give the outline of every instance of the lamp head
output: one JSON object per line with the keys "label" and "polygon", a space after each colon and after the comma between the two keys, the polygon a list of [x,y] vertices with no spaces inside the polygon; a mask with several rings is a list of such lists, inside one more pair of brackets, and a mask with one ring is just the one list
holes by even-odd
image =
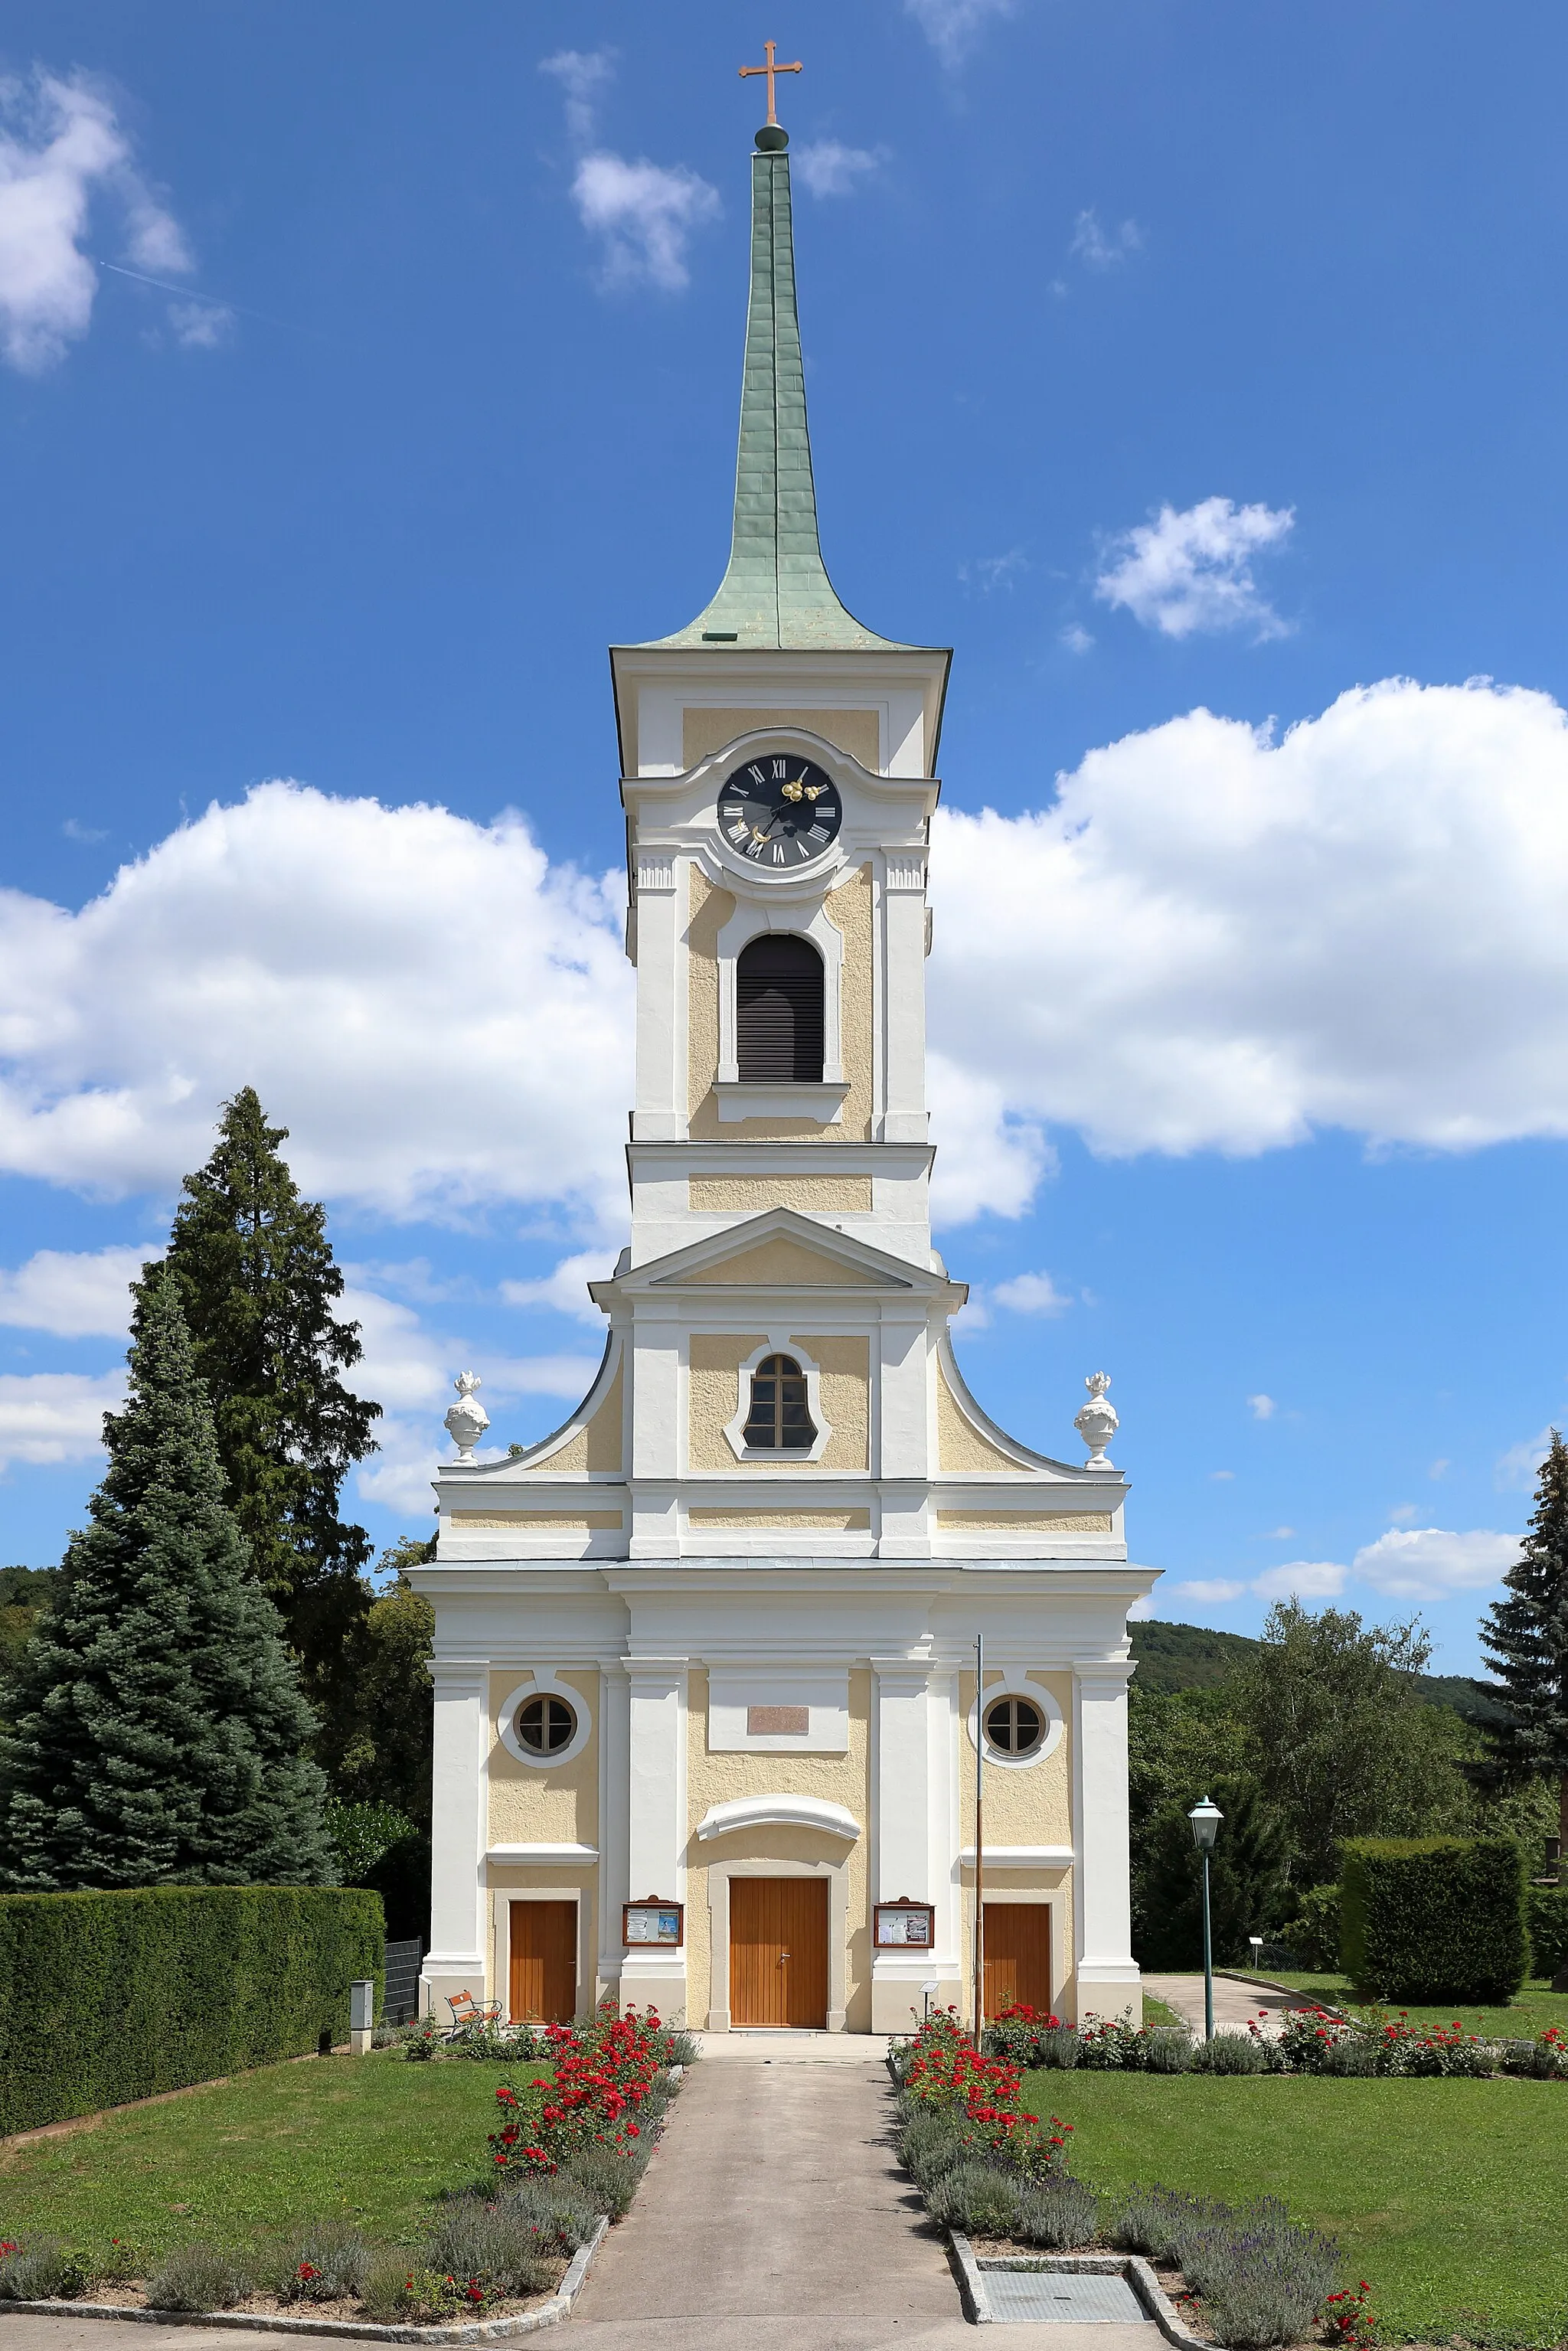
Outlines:
{"label": "lamp head", "polygon": [[1219,1826],[1224,1816],[1207,1796],[1187,1813],[1196,1845],[1200,1852],[1209,1852],[1214,1848]]}

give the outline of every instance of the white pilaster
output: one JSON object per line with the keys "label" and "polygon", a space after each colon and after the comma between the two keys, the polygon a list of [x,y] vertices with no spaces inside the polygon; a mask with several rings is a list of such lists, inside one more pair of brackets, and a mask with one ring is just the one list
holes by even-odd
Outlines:
{"label": "white pilaster", "polygon": [[908,1899],[935,1905],[936,1941],[929,1949],[873,1950],[872,2031],[907,2032],[925,2007],[920,1985],[936,1979],[939,1986],[933,2006],[954,1995],[942,1953],[949,1906],[944,1739],[934,1735],[932,1671],[926,1665],[899,1660],[874,1663],[876,1720],[874,1804],[875,1901]]}
{"label": "white pilaster", "polygon": [[632,1124],[633,1136],[642,1140],[674,1140],[685,1133],[685,1020],[680,1017],[685,995],[679,949],[680,909],[676,856],[672,848],[649,847],[639,851],[636,861],[636,1105]]}
{"label": "white pilaster", "polygon": [[1131,1661],[1075,1661],[1073,1690],[1075,1865],[1074,1928],[1078,2014],[1118,2015],[1128,2006],[1141,2012],[1140,1970],[1130,1951],[1130,1895],[1127,1736],[1127,1685],[1134,1668]]}
{"label": "white pilaster", "polygon": [[[687,1667],[685,1659],[633,1659],[629,1661],[627,1861],[629,1899],[685,1900],[686,1740]],[[622,2000],[657,2007],[666,2022],[686,2022],[686,1965],[685,1949],[654,1949],[624,1952],[620,1964]]]}
{"label": "white pilaster", "polygon": [[434,1693],[433,1776],[431,1946],[421,1973],[421,2009],[448,2022],[444,2001],[461,1990],[486,1997],[486,1941],[483,1911],[484,1855],[487,1844],[488,1786],[486,1675],[481,1667],[436,1664],[432,1667]]}

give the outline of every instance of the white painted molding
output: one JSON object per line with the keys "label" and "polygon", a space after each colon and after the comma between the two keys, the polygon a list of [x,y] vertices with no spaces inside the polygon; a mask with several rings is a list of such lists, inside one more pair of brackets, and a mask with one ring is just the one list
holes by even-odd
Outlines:
{"label": "white painted molding", "polygon": [[737,1830],[765,1825],[791,1825],[816,1829],[852,1843],[862,1834],[861,1824],[847,1808],[823,1799],[782,1793],[737,1799],[711,1806],[697,1827],[698,1840],[706,1842]]}
{"label": "white painted molding", "polygon": [[[772,1332],[738,1368],[737,1410],[722,1432],[737,1461],[758,1463],[776,1468],[798,1462],[816,1463],[823,1456],[832,1433],[821,1404],[820,1367],[787,1332]],[[747,1448],[743,1431],[749,1415],[751,1381],[760,1364],[775,1353],[781,1353],[799,1363],[808,1388],[807,1407],[816,1433],[810,1448]]]}
{"label": "white painted molding", "polygon": [[737,1123],[754,1118],[797,1118],[821,1124],[836,1124],[841,1122],[842,1105],[851,1089],[847,1082],[799,1081],[774,1084],[719,1079],[713,1084],[721,1123]]}
{"label": "white painted molding", "polygon": [[490,1863],[507,1865],[535,1864],[542,1865],[580,1864],[597,1864],[600,1850],[594,1845],[569,1842],[564,1843],[521,1843],[495,1844],[487,1849],[486,1859]]}
{"label": "white painted molding", "polygon": [[[1072,1845],[1025,1845],[994,1846],[988,1844],[984,1849],[984,1866],[987,1873],[993,1869],[1013,1870],[1071,1865],[1076,1856]],[[959,1859],[962,1866],[973,1868],[976,1857],[976,1848],[971,1844],[960,1850]]]}

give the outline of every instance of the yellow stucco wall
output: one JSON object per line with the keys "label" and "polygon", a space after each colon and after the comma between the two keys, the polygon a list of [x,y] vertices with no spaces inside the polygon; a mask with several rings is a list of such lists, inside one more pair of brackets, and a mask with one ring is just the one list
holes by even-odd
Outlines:
{"label": "yellow stucco wall", "polygon": [[718,1137],[720,1132],[716,1102],[711,1092],[717,1073],[719,1047],[719,1003],[716,935],[733,913],[736,902],[733,893],[714,887],[696,865],[688,868],[688,1113],[691,1134]]}
{"label": "yellow stucco wall", "polygon": [[737,1409],[739,1365],[767,1343],[765,1333],[694,1333],[689,1343],[688,1468],[692,1473],[744,1468],[765,1476],[864,1469],[869,1466],[870,1422],[869,1339],[853,1336],[795,1336],[791,1342],[820,1367],[821,1405],[830,1432],[827,1447],[815,1463],[795,1454],[739,1461],[724,1433]]}
{"label": "yellow stucco wall", "polygon": [[714,1287],[755,1286],[852,1288],[875,1286],[877,1279],[792,1239],[780,1236],[688,1276],[692,1282]]}
{"label": "yellow stucco wall", "polygon": [[[843,1755],[711,1751],[707,1741],[707,1673],[694,1667],[689,1681],[687,1907],[688,2016],[701,2020],[711,2004],[711,1918],[707,1874],[710,1864],[770,1859],[844,1865],[847,1876],[846,2030],[871,2030],[871,1929],[867,1846],[870,1814],[869,1737],[872,1674],[866,1668],[852,1669],[849,1676],[849,1748]],[[706,1844],[697,1842],[696,1826],[712,1805],[737,1798],[778,1793],[811,1795],[847,1807],[863,1831],[845,1859],[844,1841],[822,1832],[779,1824],[734,1833]]]}
{"label": "yellow stucco wall", "polygon": [[755,1510],[706,1508],[699,1506],[688,1510],[688,1522],[693,1528],[770,1529],[782,1532],[805,1531],[869,1531],[871,1520],[869,1508],[820,1511],[800,1510],[784,1508]]}
{"label": "yellow stucco wall", "polygon": [[869,1213],[873,1207],[873,1178],[868,1175],[779,1175],[771,1176],[692,1176],[688,1181],[688,1207],[695,1212],[759,1214],[773,1207],[787,1207],[806,1214]]}
{"label": "yellow stucco wall", "polygon": [[1041,1511],[956,1510],[937,1511],[937,1524],[942,1529],[1025,1533],[1090,1534],[1110,1534],[1114,1521],[1111,1513],[1053,1513]]}
{"label": "yellow stucco wall", "polygon": [[[1023,1769],[988,1764],[984,1780],[986,1842],[1003,1845],[1064,1844],[1071,1843],[1071,1675],[1030,1671],[1030,1677],[1050,1692],[1062,1710],[1064,1728],[1056,1751],[1039,1763]],[[967,1729],[969,1710],[974,1702],[975,1678],[972,1672],[959,1677],[961,1734],[959,1744],[961,1813],[966,1845],[973,1842],[975,1750]],[[1001,1693],[1001,1677],[987,1671],[987,1693]]]}
{"label": "yellow stucco wall", "polygon": [[1001,1468],[1018,1474],[1022,1466],[977,1430],[962,1412],[946,1377],[939,1355],[936,1360],[937,1415],[938,1466],[942,1471],[980,1470]]}
{"label": "yellow stucco wall", "polygon": [[450,1520],[455,1530],[496,1530],[578,1532],[618,1531],[623,1524],[622,1510],[594,1511],[452,1511]]}
{"label": "yellow stucco wall", "polygon": [[874,774],[880,767],[879,715],[874,709],[688,708],[683,714],[683,754],[686,769],[740,736],[772,728],[796,727],[816,735],[835,745]]}
{"label": "yellow stucco wall", "polygon": [[601,1730],[600,1677],[591,1670],[563,1672],[558,1677],[564,1686],[581,1694],[594,1728],[582,1751],[570,1763],[541,1769],[520,1763],[502,1742],[496,1727],[499,1709],[510,1694],[529,1677],[525,1667],[489,1674],[489,1844],[570,1842],[599,1845],[599,1793],[598,1760]]}
{"label": "yellow stucco wall", "polygon": [[850,1090],[842,1104],[839,1124],[831,1132],[841,1140],[870,1139],[873,1132],[873,872],[868,862],[828,895],[825,907],[828,917],[844,935],[841,987],[841,1033],[843,1075]]}

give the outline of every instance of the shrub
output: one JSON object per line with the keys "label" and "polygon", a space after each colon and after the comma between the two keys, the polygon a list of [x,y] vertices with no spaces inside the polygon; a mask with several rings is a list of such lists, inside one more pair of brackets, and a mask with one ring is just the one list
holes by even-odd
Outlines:
{"label": "shrub", "polygon": [[580,2150],[570,2158],[564,2174],[588,2196],[597,2212],[608,2215],[612,2221],[622,2220],[632,2205],[645,2161],[637,2154],[592,2147]]}
{"label": "shrub", "polygon": [[1145,2187],[1134,2184],[1127,2189],[1114,2215],[1111,2233],[1113,2244],[1165,2262],[1175,2259],[1178,2238],[1227,2210],[1207,2200],[1156,2186]]}
{"label": "shrub", "polygon": [[1084,2246],[1094,2241],[1099,2222],[1099,2198],[1092,2188],[1068,2175],[1062,2174],[1041,2180],[1024,2183],[1019,2189],[1017,2212],[1012,2233],[1021,2242],[1051,2250],[1066,2250]]}
{"label": "shrub", "polygon": [[1269,2053],[1260,2035],[1251,2029],[1246,2033],[1226,2031],[1217,2032],[1211,2040],[1195,2042],[1190,2053],[1190,2069],[1214,2074],[1236,2075],[1259,2074],[1270,2070]]}
{"label": "shrub", "polygon": [[545,2035],[555,2073],[516,2088],[506,2083],[496,2089],[500,2127],[488,2137],[493,2163],[500,2172],[549,2173],[559,2168],[579,2151],[592,2146],[633,2152],[644,2128],[637,2116],[646,2107],[652,2123],[662,2114],[669,2085],[664,2057],[664,2034],[655,2013],[618,2015],[612,1997],[602,2003],[583,2028],[550,2025]]}
{"label": "shrub", "polygon": [[1281,1931],[1283,1941],[1289,1946],[1299,1967],[1311,1971],[1333,1972],[1339,1969],[1342,1923],[1342,1898],[1340,1886],[1335,1884],[1312,1887],[1303,1893],[1299,1912]]}
{"label": "shrub", "polygon": [[382,1975],[383,1941],[379,1896],[361,1890],[334,1887],[156,1887],[130,1891],[0,1896],[0,2136],[315,2051],[324,2032],[335,2042],[348,2038],[350,1981]]}
{"label": "shrub", "polygon": [[1354,1980],[1385,1998],[1426,2001],[1470,2001],[1506,2003],[1520,1990],[1526,1968],[1523,1865],[1520,1849],[1511,1837],[1354,1840],[1344,1844],[1342,1963]]}
{"label": "shrub", "polygon": [[379,2324],[449,2324],[459,2318],[481,2316],[493,2297],[479,2278],[463,2279],[402,2260],[386,2260],[378,2264],[368,2278],[361,2301],[366,2314]]}
{"label": "shrub", "polygon": [[1145,2063],[1149,2072],[1166,2074],[1190,2071],[1194,2062],[1194,2043],[1192,2035],[1186,2027],[1173,2028],[1153,2028],[1148,2034],[1145,2048]]}
{"label": "shrub", "polygon": [[899,2149],[902,2164],[923,2192],[935,2181],[973,2153],[973,2138],[965,2121],[943,2111],[918,2111],[900,2128]]}
{"label": "shrub", "polygon": [[518,2225],[528,2227],[536,2248],[541,2252],[573,2252],[590,2238],[600,2216],[600,2209],[571,2176],[562,2173],[552,2176],[511,2175],[498,2184],[497,2200],[516,2216]]}
{"label": "shrub", "polygon": [[1203,2221],[1176,2229],[1176,2252],[1188,2284],[1203,2297],[1209,2324],[1220,2342],[1252,2351],[1253,2347],[1300,2343],[1309,2337],[1322,2306],[1337,2282],[1341,2260],[1337,2245],[1321,2232],[1297,2226],[1276,2199],[1263,2199],[1240,2212],[1213,2204]]}
{"label": "shrub", "polygon": [[1531,1955],[1531,1973],[1551,1980],[1568,1970],[1568,1886],[1530,1887],[1527,1897],[1528,1928]]}
{"label": "shrub", "polygon": [[477,2283],[486,2300],[540,2290],[549,2280],[551,2273],[528,2216],[511,2199],[492,2202],[474,2194],[452,2199],[434,2223],[423,2250],[424,2267],[464,2286]]}
{"label": "shrub", "polygon": [[1079,2031],[1078,2065],[1086,2068],[1112,2070],[1141,2070],[1146,2043],[1143,2029],[1133,2025],[1130,2010],[1116,2021],[1088,2017]]}
{"label": "shrub", "polygon": [[327,2226],[311,2231],[293,2241],[279,2257],[269,2281],[280,2301],[317,2304],[352,2300],[360,2295],[371,2265],[371,2251],[365,2240],[355,2231]]}
{"label": "shrub", "polygon": [[928,2209],[937,2223],[967,2234],[1004,2238],[1013,2234],[1019,2214],[1020,2191],[1016,2180],[989,2164],[971,2159],[948,2171],[935,2182],[927,2199]]}
{"label": "shrub", "polygon": [[153,2309],[196,2313],[230,2308],[247,2294],[251,2283],[232,2256],[208,2245],[194,2243],[178,2249],[170,2254],[146,2282],[147,2304]]}
{"label": "shrub", "polygon": [[1043,2012],[1024,2002],[1002,2010],[983,2033],[984,2052],[1022,2070],[1048,2067],[1071,2067],[1078,2063],[1078,2034],[1073,2028],[1062,2024],[1053,2013]]}
{"label": "shrub", "polygon": [[73,2300],[79,2298],[91,2282],[95,2270],[80,2249],[66,2246],[52,2239],[43,2238],[0,2248],[0,2298],[17,2301]]}

